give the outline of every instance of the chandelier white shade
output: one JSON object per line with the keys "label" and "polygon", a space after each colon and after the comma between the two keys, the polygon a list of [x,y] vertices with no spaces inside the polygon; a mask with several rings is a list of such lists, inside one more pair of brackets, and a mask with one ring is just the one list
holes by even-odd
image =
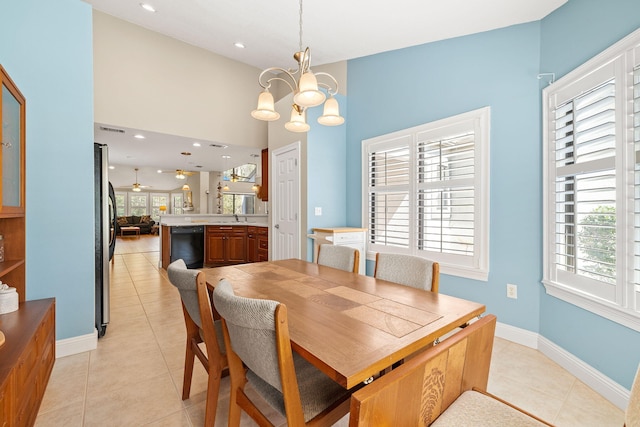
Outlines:
{"label": "chandelier white shade", "polygon": [[321,124],[327,126],[335,126],[340,125],[344,123],[345,119],[339,115],[339,108],[338,101],[333,97],[328,98],[324,105],[323,115],[316,120]]}
{"label": "chandelier white shade", "polygon": [[261,120],[268,121],[279,120],[280,114],[275,109],[273,96],[269,91],[273,81],[278,80],[288,85],[293,95],[293,103],[290,121],[285,124],[286,129],[295,132],[306,132],[311,128],[306,122],[306,108],[314,107],[325,103],[324,115],[317,120],[321,125],[334,126],[344,123],[344,118],[340,116],[338,103],[334,96],[338,91],[338,84],[335,78],[328,73],[323,72],[313,73],[310,67],[310,51],[308,47],[302,51],[302,0],[300,0],[300,36],[299,51],[292,55],[299,65],[297,70],[288,70],[278,67],[271,67],[262,71],[258,79],[260,85],[264,90],[259,95],[257,108],[251,112],[252,117]]}
{"label": "chandelier white shade", "polygon": [[307,132],[310,128],[309,124],[306,123],[306,111],[298,111],[294,104],[294,107],[292,107],[290,121],[285,124],[285,128],[290,131],[295,132]]}
{"label": "chandelier white shade", "polygon": [[275,111],[274,104],[274,99],[272,94],[268,90],[268,88],[264,88],[266,89],[260,93],[258,100],[258,105],[256,109],[251,112],[252,117],[261,120],[268,121],[272,121],[280,119],[280,114]]}

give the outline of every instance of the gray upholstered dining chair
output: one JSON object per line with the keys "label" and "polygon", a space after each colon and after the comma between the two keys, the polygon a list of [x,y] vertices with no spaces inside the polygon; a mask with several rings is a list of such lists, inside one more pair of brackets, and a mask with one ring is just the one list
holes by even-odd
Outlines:
{"label": "gray upholstered dining chair", "polygon": [[317,264],[323,265],[355,273],[359,273],[359,250],[350,247],[328,244],[321,244],[318,248]]}
{"label": "gray upholstered dining chair", "polygon": [[[189,398],[195,357],[199,359],[208,373],[207,396],[205,414],[205,426],[214,426],[215,420],[220,382],[223,371],[227,365],[221,321],[215,321],[204,273],[198,270],[188,269],[183,259],[178,259],[169,265],[167,271],[170,282],[177,288],[180,294],[187,333],[182,399],[185,400]],[[198,344],[205,342],[206,355]]]}
{"label": "gray upholstered dining chair", "polygon": [[401,254],[377,253],[375,266],[374,277],[380,279],[416,288],[427,290],[437,293],[439,289],[439,264],[424,258]]}
{"label": "gray upholstered dining chair", "polygon": [[302,426],[310,422],[314,425],[332,425],[349,412],[350,392],[345,389],[292,350],[287,319],[287,309],[285,305],[272,300],[246,298],[235,295],[231,283],[223,278],[215,287],[213,295],[214,304],[221,316],[230,372],[231,388],[229,416],[229,426],[239,426],[242,409],[261,426],[273,425],[244,392],[246,381],[274,408],[285,416],[289,426]]}

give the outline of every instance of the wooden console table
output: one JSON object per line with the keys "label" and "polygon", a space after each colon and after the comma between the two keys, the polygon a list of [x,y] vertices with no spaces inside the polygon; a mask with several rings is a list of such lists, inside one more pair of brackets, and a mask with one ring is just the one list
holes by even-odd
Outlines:
{"label": "wooden console table", "polygon": [[33,426],[55,361],[55,299],[45,299],[22,302],[17,311],[0,315],[0,329],[4,333],[6,342],[0,349],[0,426]]}

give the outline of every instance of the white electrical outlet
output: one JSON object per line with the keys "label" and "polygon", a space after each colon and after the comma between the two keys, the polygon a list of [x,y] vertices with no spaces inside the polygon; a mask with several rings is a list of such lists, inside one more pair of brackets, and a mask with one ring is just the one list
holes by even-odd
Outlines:
{"label": "white electrical outlet", "polygon": [[507,284],[507,296],[508,298],[517,299],[517,285],[513,284]]}
{"label": "white electrical outlet", "polygon": [[322,207],[315,207],[315,216],[321,216],[322,214]]}

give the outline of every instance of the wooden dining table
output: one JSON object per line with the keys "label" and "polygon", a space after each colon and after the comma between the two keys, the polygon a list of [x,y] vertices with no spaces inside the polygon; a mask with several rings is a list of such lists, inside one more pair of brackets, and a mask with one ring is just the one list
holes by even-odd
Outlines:
{"label": "wooden dining table", "polygon": [[236,294],[245,297],[275,300],[287,306],[290,336],[293,349],[345,388],[350,389],[417,351],[430,347],[436,339],[483,313],[486,307],[482,304],[428,291],[413,288],[296,259],[283,260],[203,269],[208,283],[213,288],[222,277],[230,281]]}

